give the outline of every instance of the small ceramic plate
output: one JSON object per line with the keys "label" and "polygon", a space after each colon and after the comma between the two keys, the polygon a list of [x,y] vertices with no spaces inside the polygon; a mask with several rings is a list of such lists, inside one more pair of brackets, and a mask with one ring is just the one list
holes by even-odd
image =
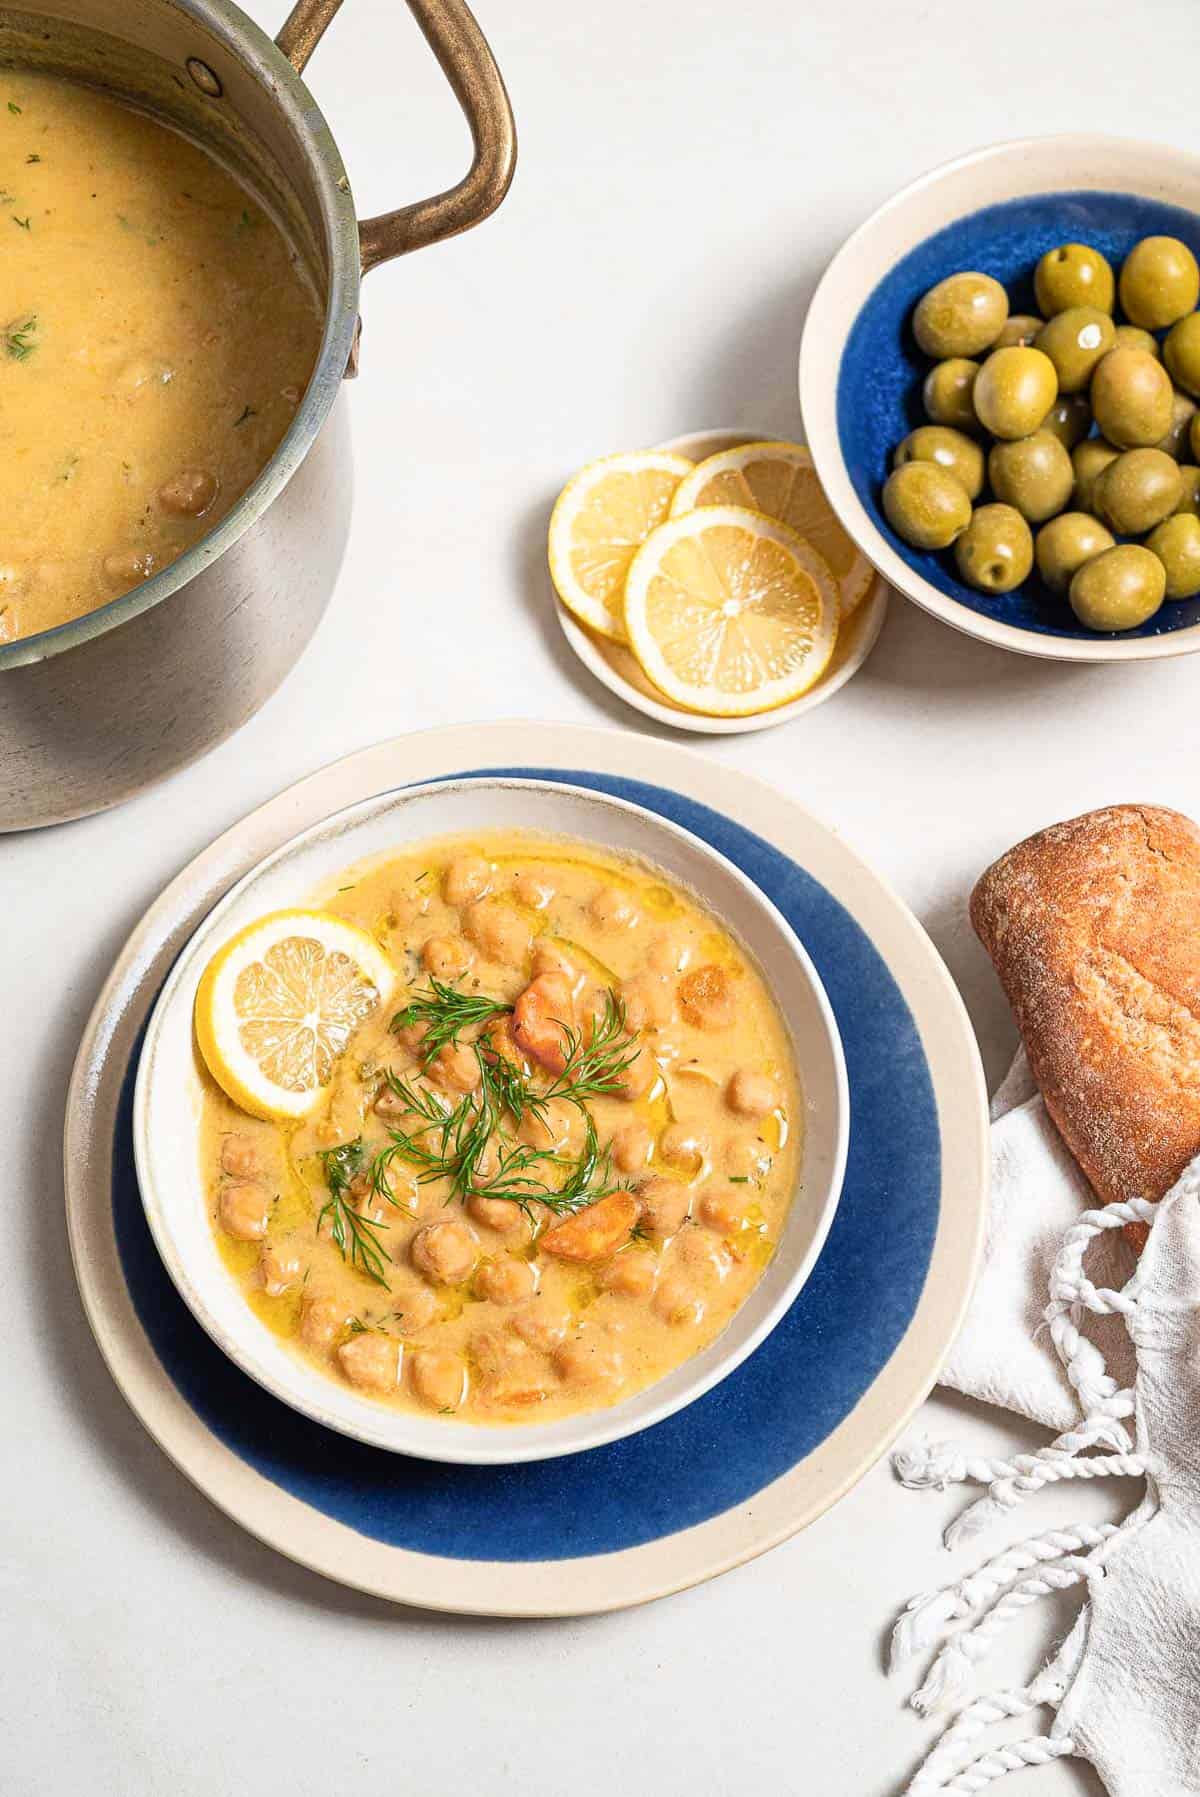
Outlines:
{"label": "small ceramic plate", "polygon": [[983,641],[1045,659],[1103,662],[1155,659],[1200,651],[1200,598],[1165,603],[1140,629],[1105,635],[1082,627],[1063,598],[1050,594],[1036,573],[1010,594],[984,594],[959,579],[952,555],[915,551],[893,531],[882,511],[881,493],[897,443],[924,418],[919,392],[930,361],[919,353],[911,334],[911,314],[923,292],[952,272],[977,268],[1007,285],[1013,312],[1035,312],[1033,273],[1042,254],[1064,241],[1087,242],[1118,266],[1141,236],[1176,235],[1200,254],[1200,156],[1171,146],[1081,133],[999,144],[935,169],[895,195],[853,234],[827,268],[808,313],[800,353],[800,394],[808,443],[827,495],[846,530],[891,585],[948,624]]}
{"label": "small ceramic plate", "polygon": [[[821,704],[844,686],[866,659],[879,636],[887,610],[888,587],[878,576],[840,634],[829,668],[810,691],[786,706],[744,718],[717,718],[687,711],[659,692],[642,671],[630,649],[586,628],[550,591],[561,631],[578,658],[602,684],[633,708],[672,728],[705,734],[739,734],[784,725]],[[742,444],[770,440],[771,435],[725,429],[704,431],[679,437],[656,447],[697,461]]]}
{"label": "small ceramic plate", "polygon": [[[952,980],[917,922],[861,860],[797,804],[755,779],[659,740],[618,731],[518,722],[431,731],[369,748],[301,782],[230,829],[176,878],[134,931],[94,1008],[71,1080],[65,1134],[66,1212],[77,1279],[94,1335],[122,1393],[170,1458],[236,1522],[292,1558],[338,1581],[389,1599],[444,1610],[511,1616],[581,1614],[641,1603],[716,1575],[777,1544],[825,1510],[883,1453],[929,1390],[960,1326],[976,1271],[985,1216],[988,1156],[985,1084],[971,1027]],[[731,1376],[674,1416],[629,1438],[571,1456],[519,1466],[447,1466],[389,1453],[330,1431],[278,1401],[218,1350],[178,1295],[146,1225],[132,1158],[132,1085],[146,1020],[180,950],[236,880],[289,839],[333,812],[409,783],[473,776],[557,780],[624,800],[680,825],[724,855],[770,898],[805,943],[832,1005],[844,1047],[853,1116],[842,1198],[817,1266],[788,1314]]]}
{"label": "small ceramic plate", "polygon": [[[156,1246],[181,1296],[215,1343],[265,1389],[319,1423],[385,1450],[450,1463],[499,1466],[581,1452],[657,1424],[731,1375],[792,1305],[816,1261],[836,1208],[846,1159],[848,1100],[844,1062],[832,1011],[805,948],[763,891],[703,841],[659,815],[614,796],[561,783],[473,778],[394,790],[324,818],[261,860],[208,916],[176,962],[148,1025],[135,1088],[134,1147],[139,1186]],[[379,1404],[298,1356],[257,1317],[228,1273],[212,1229],[199,1143],[202,1090],[194,1045],[193,1014],[200,978],[218,948],[266,913],[311,903],[351,868],[444,836],[468,837],[486,829],[532,831],[591,843],[659,870],[693,893],[730,929],[768,980],[791,1035],[803,1093],[804,1122],[795,1196],[769,1266],[716,1341],[661,1379],[622,1402],[558,1420],[489,1426],[440,1418]]]}

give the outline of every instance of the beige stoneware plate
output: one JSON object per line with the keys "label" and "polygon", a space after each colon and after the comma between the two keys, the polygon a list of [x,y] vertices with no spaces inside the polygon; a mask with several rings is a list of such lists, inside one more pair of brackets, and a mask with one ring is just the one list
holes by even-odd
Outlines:
{"label": "beige stoneware plate", "polygon": [[[391,1600],[448,1611],[509,1616],[582,1614],[637,1605],[713,1577],[767,1550],[809,1523],[854,1484],[894,1439],[930,1389],[961,1322],[976,1271],[985,1216],[988,1156],[985,1086],[972,1031],[955,987],[924,932],[897,898],[830,830],[764,783],[671,745],[626,732],[523,722],[441,729],[395,739],[351,756],[301,781],[226,832],[179,874],[133,932],[100,996],[82,1042],[68,1097],[65,1143],[66,1200],[70,1240],[85,1309],[102,1354],[128,1403],[175,1464],[233,1520],[289,1557],[339,1582]],[[134,1304],[114,1225],[114,1143],[128,1097],[128,1073],[146,1018],[174,960],[212,906],[252,865],[330,813],[395,788],[468,770],[534,768],[650,783],[730,818],[818,884],[884,967],[924,1055],[941,1153],[928,1263],[902,1334],[855,1404],[804,1458],[741,1500],[695,1523],[615,1551],[501,1558],[463,1558],[394,1544],[315,1505],[228,1445],[219,1417],[211,1428],[168,1373]],[[625,1444],[504,1474],[562,1468],[585,1473],[593,1459],[656,1441],[657,1428]],[[487,1470],[441,1468],[437,1487],[413,1488],[432,1509],[455,1504],[454,1482]],[[317,1429],[312,1461],[377,1452]],[[420,1466],[385,1456],[389,1467]]]}
{"label": "beige stoneware plate", "polygon": [[[658,692],[641,669],[630,649],[586,628],[552,593],[554,608],[562,634],[580,661],[607,689],[639,712],[672,728],[703,734],[740,734],[771,728],[790,722],[823,703],[843,687],[861,667],[877,641],[887,612],[889,588],[878,575],[839,636],[829,668],[808,692],[787,705],[749,717],[721,718],[690,712]],[[678,437],[656,447],[698,461],[743,444],[770,440],[772,434],[729,429],[712,429]]]}

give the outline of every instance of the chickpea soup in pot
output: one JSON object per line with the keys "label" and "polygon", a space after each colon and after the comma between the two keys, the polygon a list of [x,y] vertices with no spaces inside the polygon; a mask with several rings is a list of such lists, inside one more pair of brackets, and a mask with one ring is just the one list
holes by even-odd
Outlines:
{"label": "chickpea soup in pot", "polygon": [[42,631],[97,608],[170,564],[222,518],[271,458],[295,412],[315,364],[323,313],[309,273],[264,207],[216,160],[156,120],[71,82],[23,70],[0,72],[0,517],[0,643]]}
{"label": "chickpea soup in pot", "polygon": [[[263,1324],[322,1375],[382,1404],[482,1424],[542,1421],[606,1407],[648,1386],[715,1341],[769,1263],[792,1202],[803,1139],[803,1098],[790,1035],[758,965],[702,900],[659,869],[571,840],[508,831],[428,842],[353,868],[317,895],[318,911],[280,912],[249,929],[275,928],[275,947],[250,953],[228,989],[231,1016],[213,1018],[221,983],[206,974],[196,996],[196,1033],[211,1071],[202,1075],[200,1153],[211,1226],[229,1275]],[[303,1082],[317,1079],[322,1092],[306,1109]],[[289,1101],[298,1094],[293,1117],[262,1114]],[[213,957],[214,970],[250,933]]]}

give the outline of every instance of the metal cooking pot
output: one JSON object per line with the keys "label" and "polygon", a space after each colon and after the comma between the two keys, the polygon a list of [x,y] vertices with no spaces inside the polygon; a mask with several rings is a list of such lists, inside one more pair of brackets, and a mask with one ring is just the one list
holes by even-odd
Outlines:
{"label": "metal cooking pot", "polygon": [[438,196],[359,223],[337,147],[300,74],[342,0],[299,0],[274,43],[229,0],[40,0],[36,13],[0,10],[0,66],[16,64],[89,82],[154,112],[229,163],[275,209],[324,291],[325,327],[312,380],[289,430],[261,476],[209,535],[145,584],[80,619],[0,647],[0,831],[45,825],[105,808],[200,756],[252,716],[289,672],[316,627],[331,594],[348,530],[352,486],[342,379],[356,370],[360,277],[382,262],[471,227],[492,212],[507,192],[515,162],[515,132],[506,92],[488,47],[464,0],[407,0],[468,120],[476,149],[471,169],[461,183]]}

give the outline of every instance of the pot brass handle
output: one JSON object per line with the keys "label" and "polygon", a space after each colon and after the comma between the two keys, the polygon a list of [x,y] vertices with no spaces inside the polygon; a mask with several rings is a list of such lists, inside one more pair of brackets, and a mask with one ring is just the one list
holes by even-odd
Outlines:
{"label": "pot brass handle", "polygon": [[[406,0],[409,8],[451,85],[470,127],[474,148],[472,165],[462,180],[441,194],[359,222],[362,273],[366,274],[385,261],[469,229],[490,215],[502,201],[511,183],[516,159],[516,134],[510,103],[493,55],[465,0]],[[298,0],[277,36],[275,45],[301,73],[343,0]]]}

